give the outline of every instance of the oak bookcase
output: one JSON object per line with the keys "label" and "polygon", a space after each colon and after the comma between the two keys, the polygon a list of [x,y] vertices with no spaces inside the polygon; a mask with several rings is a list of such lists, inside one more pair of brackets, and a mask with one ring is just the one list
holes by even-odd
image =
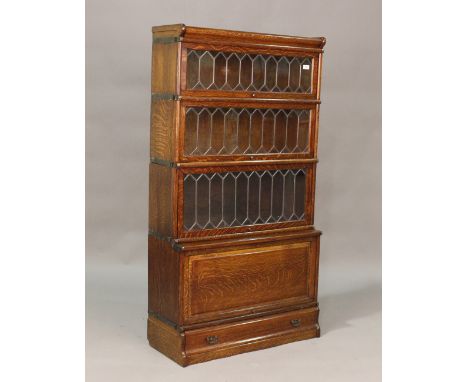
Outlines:
{"label": "oak bookcase", "polygon": [[314,229],[314,202],[321,67],[325,38],[307,38],[200,28],[178,24],[153,28],[149,204],[148,264],[149,269],[148,336],[149,344],[183,366],[240,353],[319,336],[317,293],[320,231]]}

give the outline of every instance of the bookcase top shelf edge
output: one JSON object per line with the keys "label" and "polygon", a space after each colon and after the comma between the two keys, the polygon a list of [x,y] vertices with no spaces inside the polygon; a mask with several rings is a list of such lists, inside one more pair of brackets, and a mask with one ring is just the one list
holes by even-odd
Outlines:
{"label": "bookcase top shelf edge", "polygon": [[270,34],[219,29],[195,27],[182,24],[171,24],[173,25],[153,26],[152,31],[154,36],[160,38],[177,38],[190,41],[216,40],[228,43],[229,42],[241,41],[247,43],[289,46],[322,49],[326,43],[326,37],[305,37]]}

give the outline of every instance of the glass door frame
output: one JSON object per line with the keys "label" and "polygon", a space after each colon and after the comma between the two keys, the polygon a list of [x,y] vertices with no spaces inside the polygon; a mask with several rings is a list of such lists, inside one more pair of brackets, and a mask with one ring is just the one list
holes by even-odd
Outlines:
{"label": "glass door frame", "polygon": [[[304,50],[300,48],[284,47],[285,48],[262,46],[254,47],[237,45],[233,43],[229,45],[214,42],[210,43],[186,43],[182,42],[180,52],[180,71],[179,82],[180,94],[183,96],[212,96],[221,97],[244,98],[283,99],[300,99],[319,100],[320,95],[319,82],[321,67],[321,49],[316,49],[316,51],[311,51],[311,49]],[[277,56],[304,58],[311,58],[311,93],[291,92],[286,92],[282,91],[272,92],[251,90],[247,91],[243,90],[227,90],[205,89],[187,89],[187,78],[188,62],[187,49],[232,53],[249,54],[259,54]]]}
{"label": "glass door frame", "polygon": [[[215,99],[192,98],[181,100],[179,110],[179,130],[178,132],[179,162],[199,162],[222,161],[240,161],[294,159],[312,159],[317,157],[317,147],[318,129],[319,101],[294,101],[294,102],[282,100],[267,101],[259,100],[247,100],[243,101],[228,99]],[[309,110],[310,114],[309,118],[308,135],[308,152],[284,153],[262,153],[244,154],[214,155],[185,155],[186,110],[191,107],[212,108],[254,109],[263,109],[304,110]]]}
{"label": "glass door frame", "polygon": [[[308,226],[313,226],[315,187],[315,182],[316,162],[299,163],[268,165],[255,165],[215,166],[181,167],[177,171],[177,237],[182,238],[189,238],[209,236],[216,236],[226,234],[255,232],[282,228]],[[240,172],[274,170],[285,170],[290,169],[298,170],[303,169],[305,173],[304,218],[300,220],[261,224],[253,224],[241,226],[216,228],[212,229],[203,229],[191,231],[185,231],[184,226],[184,178],[186,174],[218,173],[233,172]]]}

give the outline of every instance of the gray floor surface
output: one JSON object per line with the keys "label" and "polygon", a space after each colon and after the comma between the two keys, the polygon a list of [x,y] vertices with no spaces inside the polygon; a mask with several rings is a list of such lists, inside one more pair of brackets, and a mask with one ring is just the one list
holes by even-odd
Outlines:
{"label": "gray floor surface", "polygon": [[[146,268],[142,265],[118,265],[111,266],[87,264],[86,291],[86,382],[103,381],[172,381],[324,381],[360,381],[381,381],[381,290],[380,281],[358,282],[349,273],[341,272],[340,283],[322,282],[319,296],[322,337],[240,355],[182,368],[149,346],[146,339],[146,311],[147,307]],[[322,275],[321,280],[335,280],[338,275]]]}

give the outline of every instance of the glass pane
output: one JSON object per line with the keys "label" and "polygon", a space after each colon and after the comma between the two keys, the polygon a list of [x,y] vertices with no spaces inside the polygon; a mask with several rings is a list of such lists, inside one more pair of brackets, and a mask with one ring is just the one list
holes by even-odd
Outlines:
{"label": "glass pane", "polygon": [[301,169],[293,170],[277,170],[199,174],[187,174],[184,178],[184,230],[189,231],[240,226],[245,225],[274,223],[286,221],[296,221],[304,219],[306,186],[305,181],[306,171]]}
{"label": "glass pane", "polygon": [[274,134],[275,138],[275,152],[284,152],[286,148],[285,146],[286,140],[286,129],[287,115],[282,109],[276,113],[275,118]]}
{"label": "glass pane", "polygon": [[[292,114],[287,116],[286,139],[286,149],[290,152],[296,152],[296,146],[300,145],[301,143],[298,138],[298,125],[299,119],[298,114]],[[301,138],[304,139],[304,137]]]}
{"label": "glass pane", "polygon": [[197,195],[194,214],[195,218],[195,224],[200,228],[202,228],[210,225],[210,219],[209,202],[211,198],[209,194],[210,187],[210,183],[211,179],[207,177],[197,178],[195,182],[196,184]]}
{"label": "glass pane", "polygon": [[312,74],[311,76],[312,69],[311,60],[309,59],[305,59],[302,61],[301,68],[301,73],[300,89],[310,88],[312,85],[311,80],[312,82]]}
{"label": "glass pane", "polygon": [[210,225],[217,227],[222,225],[223,213],[223,178],[217,174],[212,174],[210,180],[210,188],[209,193],[210,197],[209,202],[209,211]]}
{"label": "glass pane", "polygon": [[287,58],[285,57],[281,57],[278,62],[277,75],[277,81],[276,83],[280,91],[287,91],[289,83],[289,75],[290,77],[289,68],[289,63]]}
{"label": "glass pane", "polygon": [[223,90],[279,92],[312,93],[312,81],[313,59],[309,57],[294,57],[257,54],[248,54],[197,50],[187,49],[187,89]]}
{"label": "glass pane", "polygon": [[289,81],[290,87],[292,92],[297,92],[300,87],[300,75],[301,69],[299,60],[295,57],[290,63],[290,77]]}
{"label": "glass pane", "polygon": [[218,54],[215,58],[214,76],[215,86],[218,87],[223,87],[225,84],[227,80],[226,73],[227,73],[226,66],[226,59],[224,55],[220,54]]}
{"label": "glass pane", "polygon": [[297,153],[309,153],[309,140],[310,110],[223,108],[211,108],[191,107],[186,110],[186,118],[184,138],[184,155],[189,156],[216,155],[241,155],[278,153],[282,154]]}
{"label": "glass pane", "polygon": [[199,68],[199,58],[197,54],[190,52],[192,53],[188,54],[187,61],[187,88],[190,89],[194,89],[198,87],[199,75],[200,77]]}
{"label": "glass pane", "polygon": [[196,179],[191,176],[187,176],[184,180],[184,223],[187,229],[191,229],[194,225],[196,220],[195,213],[197,204],[196,201],[197,197],[196,192]]}
{"label": "glass pane", "polygon": [[184,148],[186,153],[191,153],[196,151],[198,146],[198,130],[199,132],[198,125],[198,113],[193,110],[188,110],[186,114],[185,134],[184,139]]}
{"label": "glass pane", "polygon": [[310,112],[306,111],[301,111],[298,115],[299,120],[298,121],[298,137],[296,141],[297,145],[293,151],[296,152],[307,152],[309,149],[309,134],[310,116]]}
{"label": "glass pane", "polygon": [[223,154],[225,143],[225,130],[226,126],[224,117],[225,115],[220,109],[216,109],[211,115],[210,123],[211,125],[211,151],[214,155],[219,154]]}
{"label": "glass pane", "polygon": [[[206,109],[200,109],[198,113],[197,124],[198,128],[196,128],[196,136],[198,140],[196,148],[200,153],[209,155],[212,154],[211,139],[212,132],[211,129],[212,122],[211,117],[212,114],[210,110]],[[211,132],[208,134],[202,132],[210,131]]]}
{"label": "glass pane", "polygon": [[230,90],[236,88],[239,82],[239,75],[240,63],[238,57],[233,54],[227,57],[227,84],[226,89]]}

